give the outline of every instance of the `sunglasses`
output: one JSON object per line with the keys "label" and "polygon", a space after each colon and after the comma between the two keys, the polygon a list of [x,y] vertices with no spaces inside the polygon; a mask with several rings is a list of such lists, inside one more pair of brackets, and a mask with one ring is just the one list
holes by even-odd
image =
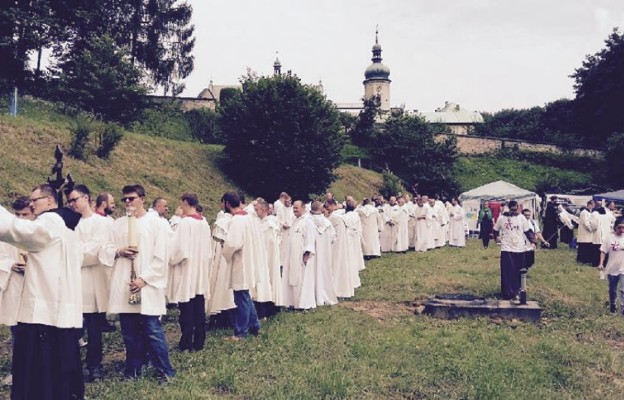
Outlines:
{"label": "sunglasses", "polygon": [[71,204],[77,201],[81,198],[85,196],[79,196],[71,199],[68,198],[67,201],[68,204]]}
{"label": "sunglasses", "polygon": [[122,197],[121,200],[121,201],[125,203],[126,202],[132,202],[137,199],[141,197],[139,196],[130,196],[126,197]]}

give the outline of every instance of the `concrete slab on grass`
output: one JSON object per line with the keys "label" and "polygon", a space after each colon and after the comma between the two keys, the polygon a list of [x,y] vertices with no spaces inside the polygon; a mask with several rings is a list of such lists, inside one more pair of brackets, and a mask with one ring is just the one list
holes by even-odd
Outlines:
{"label": "concrete slab on grass", "polygon": [[490,298],[482,298],[470,295],[454,294],[449,295],[438,295],[424,303],[424,314],[443,319],[454,319],[460,317],[465,317],[496,316],[507,319],[517,319],[525,321],[538,321],[541,317],[542,309],[536,301],[529,301],[524,305],[516,305],[508,300],[502,300]]}

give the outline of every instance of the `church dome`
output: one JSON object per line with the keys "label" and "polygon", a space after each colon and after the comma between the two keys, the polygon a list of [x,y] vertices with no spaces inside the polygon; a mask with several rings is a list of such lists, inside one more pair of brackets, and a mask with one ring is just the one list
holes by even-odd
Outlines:
{"label": "church dome", "polygon": [[373,79],[388,79],[390,74],[390,70],[387,66],[380,62],[374,62],[367,67],[364,73],[366,80]]}

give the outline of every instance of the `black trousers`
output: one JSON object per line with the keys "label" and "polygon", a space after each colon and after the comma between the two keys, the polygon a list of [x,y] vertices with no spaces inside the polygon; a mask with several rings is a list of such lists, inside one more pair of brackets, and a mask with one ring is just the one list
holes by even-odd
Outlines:
{"label": "black trousers", "polygon": [[84,399],[84,386],[79,346],[78,341],[81,335],[81,329],[69,328],[60,328],[39,324],[29,324],[19,323],[15,329],[15,339],[12,368],[13,380],[11,398],[15,400],[20,399],[28,400],[35,399],[55,400]]}
{"label": "black trousers", "polygon": [[86,367],[91,370],[102,365],[103,353],[102,330],[106,322],[106,313],[85,313],[83,316],[86,330],[88,336],[86,362]]}
{"label": "black trousers", "polygon": [[188,302],[179,303],[178,307],[180,311],[179,320],[182,335],[179,344],[180,350],[200,350],[204,348],[206,333],[205,325],[206,323],[205,300],[203,295],[197,295]]}
{"label": "black trousers", "polygon": [[501,259],[500,263],[501,273],[501,294],[503,299],[511,299],[519,295],[521,282],[520,271],[525,265],[525,252],[520,253],[501,251]]}

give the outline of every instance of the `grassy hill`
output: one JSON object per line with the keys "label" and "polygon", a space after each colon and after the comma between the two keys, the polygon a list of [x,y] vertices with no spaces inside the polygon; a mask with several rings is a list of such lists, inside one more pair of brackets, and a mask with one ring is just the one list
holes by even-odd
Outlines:
{"label": "grassy hill", "polygon": [[[225,191],[238,188],[235,183],[228,179],[218,166],[222,150],[221,146],[179,141],[128,132],[109,160],[102,160],[93,155],[82,161],[65,156],[65,172],[70,172],[76,182],[86,184],[93,192],[110,191],[118,197],[122,186],[129,183],[140,183],[146,187],[149,201],[157,196],[168,198],[173,205],[181,192],[190,191],[198,193],[201,202],[206,208],[206,216],[212,216],[218,212],[220,197]],[[0,113],[0,202],[6,205],[14,194],[28,194],[33,186],[46,180],[54,161],[53,154],[55,145],[60,144],[67,148],[71,139],[70,132],[71,118],[42,102],[30,101],[24,104],[23,115],[14,118]],[[335,171],[340,178],[329,188],[339,199],[350,193],[359,198],[368,196],[381,185],[381,174],[346,164]]]}
{"label": "grassy hill", "polygon": [[[126,135],[109,160],[102,160],[92,155],[82,162],[65,156],[65,171],[71,173],[75,181],[89,186],[93,192],[110,191],[118,197],[121,187],[129,183],[140,183],[146,187],[149,201],[157,196],[168,198],[173,205],[180,194],[185,191],[197,192],[208,216],[216,214],[219,200],[224,191],[239,188],[223,172],[219,167],[222,146],[174,140],[126,131]],[[14,194],[27,194],[33,186],[45,180],[54,161],[53,153],[56,143],[68,148],[71,139],[69,131],[73,118],[59,110],[53,105],[38,100],[27,100],[22,102],[21,115],[14,118],[0,112],[0,202],[6,205]],[[497,180],[502,179],[533,191],[545,182],[565,183],[568,187],[587,187],[593,181],[590,173],[531,162],[499,157],[472,156],[459,158],[456,168],[456,177],[463,191]],[[328,188],[339,200],[349,193],[359,199],[369,196],[382,184],[381,174],[346,164],[336,170],[339,179]]]}

